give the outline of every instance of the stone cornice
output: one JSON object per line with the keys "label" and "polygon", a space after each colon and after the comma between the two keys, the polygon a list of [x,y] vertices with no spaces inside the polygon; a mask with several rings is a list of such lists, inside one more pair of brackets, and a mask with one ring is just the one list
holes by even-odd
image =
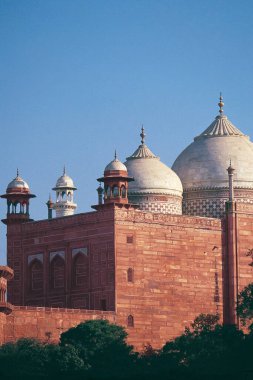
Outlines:
{"label": "stone cornice", "polygon": [[125,221],[136,223],[141,223],[171,225],[176,225],[187,226],[197,228],[205,228],[219,230],[221,229],[221,220],[212,218],[198,217],[192,217],[181,215],[158,214],[154,213],[144,212],[137,210],[119,210],[115,209],[115,222],[127,222]]}
{"label": "stone cornice", "polygon": [[109,220],[113,221],[114,217],[114,213],[113,211],[114,207],[109,208],[109,209],[92,212],[84,213],[56,218],[30,222],[24,223],[18,226],[24,232],[29,232],[44,229],[52,229],[63,228],[69,226],[79,226],[85,224],[99,223],[100,222]]}

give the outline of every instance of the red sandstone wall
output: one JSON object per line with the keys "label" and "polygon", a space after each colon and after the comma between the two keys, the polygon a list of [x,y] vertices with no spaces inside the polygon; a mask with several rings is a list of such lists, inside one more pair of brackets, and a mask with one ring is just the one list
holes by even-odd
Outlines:
{"label": "red sandstone wall", "polygon": [[237,248],[236,252],[237,258],[238,268],[235,275],[238,279],[238,290],[239,292],[246,286],[253,281],[253,255],[248,256],[249,250],[253,248],[253,205],[237,204],[236,225],[236,235]]}
{"label": "red sandstone wall", "polygon": [[[26,223],[8,226],[7,237],[7,257],[8,265],[14,269],[14,280],[8,284],[8,301],[15,305],[26,305],[99,309],[114,310],[115,306],[114,291],[114,230],[113,221],[114,215],[113,208],[95,212],[75,215],[68,217]],[[86,285],[76,286],[73,281],[73,249],[83,248],[87,249],[87,272],[88,280]],[[64,285],[57,288],[52,286],[52,259],[51,253],[57,251],[65,254],[64,274],[59,272],[59,281],[64,281]],[[29,260],[39,256],[43,258],[43,268],[39,286],[43,284],[40,289],[31,289],[31,277]],[[35,276],[41,275],[35,272]]]}
{"label": "red sandstone wall", "polygon": [[[35,338],[45,342],[50,342],[57,343],[62,332],[63,332],[87,320],[103,319],[107,319],[109,322],[119,324],[116,313],[111,311],[97,311],[78,309],[66,309],[54,308],[15,306],[13,312],[9,315],[7,315],[0,313],[0,344],[17,340],[24,337],[27,338]],[[136,342],[135,329],[129,329],[128,343],[133,344]],[[137,343],[135,349],[143,348],[142,342]]]}
{"label": "red sandstone wall", "polygon": [[[137,211],[116,210],[116,224],[115,228],[116,244],[116,291],[117,319],[118,323],[126,326],[128,315],[134,316],[134,328],[128,327],[132,343],[140,349],[140,341],[144,344],[149,342],[155,347],[161,347],[167,340],[180,334],[186,326],[200,313],[219,313],[222,319],[223,309],[222,301],[223,293],[222,270],[222,247],[221,224],[220,220],[204,218],[144,213]],[[134,282],[127,282],[127,268],[134,268]]]}
{"label": "red sandstone wall", "polygon": [[6,315],[2,313],[0,313],[0,346],[4,341],[4,330],[6,322]]}
{"label": "red sandstone wall", "polygon": [[[15,307],[12,313],[6,317],[6,322],[3,330],[2,341],[6,342],[13,341],[23,337],[27,337],[36,338],[42,341],[58,342],[61,333],[73,327],[86,320],[102,319],[106,319],[115,324],[115,316],[114,312],[107,312],[76,309],[61,309],[37,307]],[[0,343],[1,341],[1,317],[4,314],[0,314]]]}

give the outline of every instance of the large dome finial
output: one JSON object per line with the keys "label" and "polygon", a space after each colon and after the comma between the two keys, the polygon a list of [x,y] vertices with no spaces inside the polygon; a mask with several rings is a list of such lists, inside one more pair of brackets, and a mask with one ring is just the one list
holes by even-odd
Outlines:
{"label": "large dome finial", "polygon": [[219,110],[220,116],[224,115],[223,114],[223,108],[224,104],[222,94],[220,91],[220,96],[219,100],[220,100],[218,104],[218,105],[220,109]]}
{"label": "large dome finial", "polygon": [[141,139],[141,144],[144,144],[146,135],[144,131],[144,128],[142,124],[142,126],[140,135]]}

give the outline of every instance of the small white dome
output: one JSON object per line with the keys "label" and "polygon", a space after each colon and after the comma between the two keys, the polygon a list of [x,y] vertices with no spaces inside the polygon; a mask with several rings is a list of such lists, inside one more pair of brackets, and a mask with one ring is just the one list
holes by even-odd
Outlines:
{"label": "small white dome", "polygon": [[56,190],[58,188],[67,188],[76,190],[76,188],[73,182],[72,178],[67,175],[66,176],[65,167],[64,170],[63,175],[59,177],[56,183],[55,189],[54,187],[53,190]]}
{"label": "small white dome", "polygon": [[108,164],[105,168],[104,172],[111,171],[127,171],[127,169],[125,165],[119,160],[116,158]]}

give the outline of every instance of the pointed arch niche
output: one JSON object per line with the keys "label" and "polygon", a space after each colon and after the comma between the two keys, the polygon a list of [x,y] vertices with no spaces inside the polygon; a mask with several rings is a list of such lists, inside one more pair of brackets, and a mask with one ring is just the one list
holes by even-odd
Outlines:
{"label": "pointed arch niche", "polygon": [[44,271],[43,264],[43,254],[38,254],[36,255],[30,255],[28,258],[28,264],[29,284],[29,290],[32,292],[39,292],[43,290],[43,275]]}
{"label": "pointed arch niche", "polygon": [[50,284],[52,289],[63,289],[65,286],[65,252],[63,251],[58,251],[54,252],[50,252]]}
{"label": "pointed arch niche", "polygon": [[73,287],[80,288],[84,290],[88,290],[89,286],[89,259],[87,250],[86,246],[82,248],[77,248],[72,250],[72,281]]}

